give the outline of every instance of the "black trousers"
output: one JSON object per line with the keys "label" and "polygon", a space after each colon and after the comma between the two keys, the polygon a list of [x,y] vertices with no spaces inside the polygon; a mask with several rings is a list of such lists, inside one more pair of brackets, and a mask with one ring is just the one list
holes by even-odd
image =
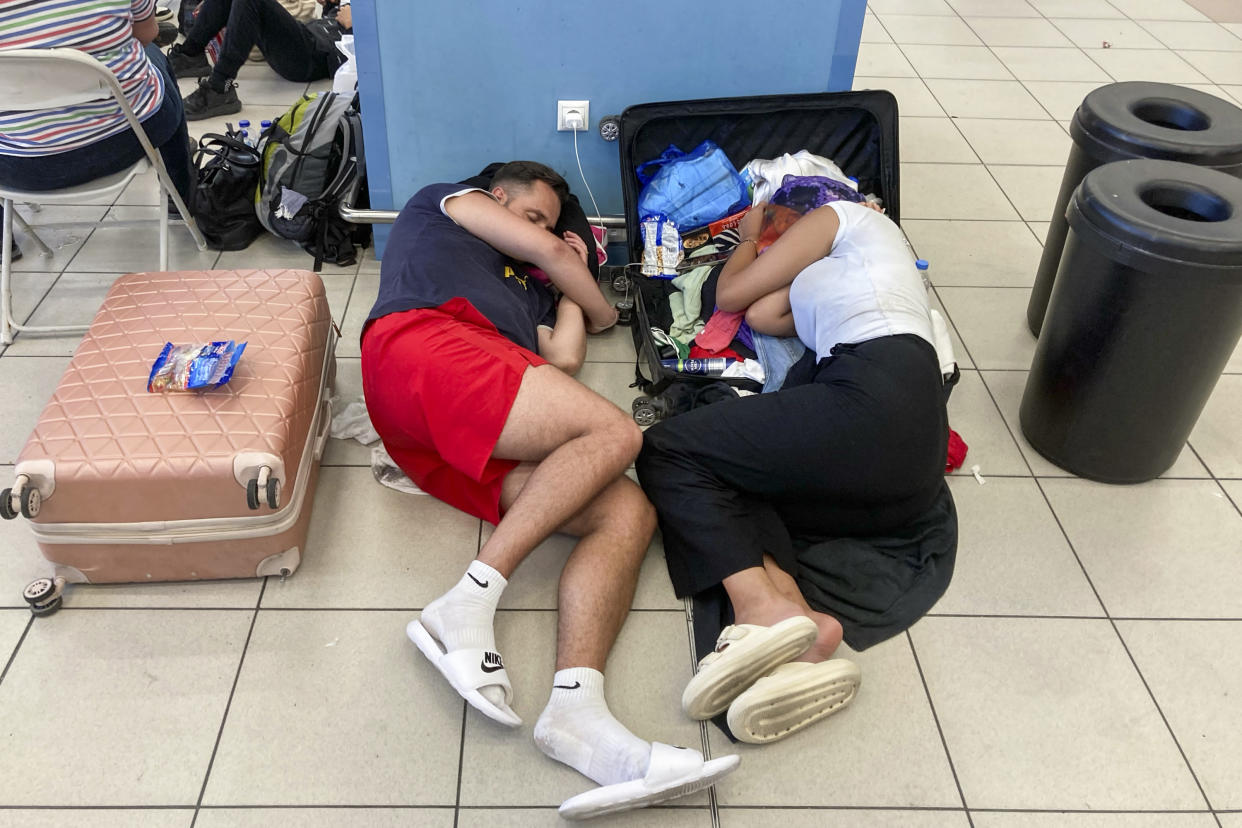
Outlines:
{"label": "black trousers", "polygon": [[942,487],[948,430],[939,363],[931,345],[915,335],[899,335],[835,347],[831,356],[819,362],[812,382],[777,392],[713,404],[667,420],[647,430],[636,466],[640,482],[658,511],[670,576],[678,597],[696,595],[740,570],[761,565],[764,553],[772,555],[781,567],[795,574],[793,536],[801,540],[872,536],[894,531],[928,511]]}
{"label": "black trousers", "polygon": [[192,53],[201,52],[222,29],[226,29],[222,50],[213,70],[213,79],[219,81],[234,80],[255,45],[260,48],[268,64],[285,79],[296,82],[307,82],[331,77],[331,68],[326,57],[319,49],[314,38],[306,28],[275,0],[204,0],[199,7],[195,22],[186,39],[186,45]]}

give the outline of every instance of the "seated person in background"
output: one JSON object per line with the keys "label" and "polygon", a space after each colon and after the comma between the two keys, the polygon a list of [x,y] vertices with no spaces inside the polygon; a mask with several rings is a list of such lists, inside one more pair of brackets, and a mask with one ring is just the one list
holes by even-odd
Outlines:
{"label": "seated person in background", "polygon": [[[78,49],[100,60],[115,74],[149,141],[160,153],[173,184],[184,199],[191,189],[191,165],[188,133],[177,84],[165,55],[152,44],[158,32],[155,0],[28,0],[20,3],[0,2],[0,49],[68,47]],[[82,184],[126,169],[146,155],[119,107],[112,100],[25,111],[0,111],[0,182],[15,188],[37,191],[57,189]]]}
{"label": "seated person in background", "polygon": [[[362,334],[363,389],[373,424],[393,459],[423,491],[497,526],[457,584],[408,624],[407,634],[460,695],[488,718],[513,728],[522,722],[512,708],[512,689],[495,642],[493,618],[503,590],[527,554],[558,530],[580,538],[560,577],[556,668],[549,701],[534,727],[535,742],[546,755],[571,766],[602,786],[565,802],[562,814],[584,816],[638,807],[706,787],[736,766],[736,756],[704,763],[701,753],[640,740],[611,715],[604,697],[604,665],[632,601],[638,572],[655,528],[655,514],[639,488],[623,474],[639,451],[642,435],[624,412],[572,378],[585,358],[586,334],[611,327],[618,317],[589,274],[582,238],[551,234],[569,190],[560,175],[541,164],[521,161],[496,170],[490,191],[459,184],[434,184],[420,190],[398,215],[383,261],[379,294]],[[541,267],[563,298],[527,274],[528,266]]]}
{"label": "seated person in background", "polygon": [[[353,32],[350,1],[316,0],[323,8],[322,16],[301,23],[286,6],[291,5],[299,11],[305,0],[203,0],[198,9],[194,24],[183,43],[170,47],[168,55],[177,77],[200,77],[199,87],[184,99],[187,120],[196,120],[236,113],[243,108],[236,91],[235,78],[254,46],[258,46],[268,64],[284,79],[301,83],[330,78],[345,59],[334,44],[344,35]],[[209,64],[205,51],[208,43],[223,29],[225,33],[222,48],[214,67]]]}
{"label": "seated person in background", "polygon": [[[756,251],[764,214],[763,204],[754,206],[739,225],[741,240],[722,271],[715,300],[722,310],[743,312],[754,331],[780,336],[797,335],[818,360],[801,385],[696,409],[649,428],[636,466],[640,480],[659,514],[669,571],[677,596],[696,596],[723,585],[735,617],[684,692],[683,707],[692,718],[707,719],[725,711],[732,734],[747,742],[779,739],[839,709],[852,698],[860,676],[850,661],[830,660],[844,636],[840,619],[812,609],[795,579],[803,560],[795,554],[794,539],[870,538],[900,531],[941,503],[948,428],[940,365],[935,349],[927,292],[898,226],[872,206],[839,200],[803,215],[760,256]],[[867,594],[908,562],[876,553],[861,572],[837,572],[837,586],[868,607]]]}

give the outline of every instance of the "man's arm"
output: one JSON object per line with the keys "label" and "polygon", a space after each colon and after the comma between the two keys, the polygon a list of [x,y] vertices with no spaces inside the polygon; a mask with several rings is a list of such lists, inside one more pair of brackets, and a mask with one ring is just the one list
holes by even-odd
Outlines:
{"label": "man's arm", "polygon": [[578,252],[565,241],[542,228],[516,215],[482,192],[470,192],[447,200],[444,209],[456,223],[500,252],[516,260],[530,263],[543,270],[554,285],[582,309],[587,318],[587,331],[598,332],[616,323],[617,313],[603,295]]}
{"label": "man's arm", "polygon": [[587,343],[584,314],[579,306],[567,297],[562,297],[558,305],[556,322],[553,328],[542,326],[538,328],[538,349],[540,356],[571,376],[576,374],[581,368],[585,360]]}

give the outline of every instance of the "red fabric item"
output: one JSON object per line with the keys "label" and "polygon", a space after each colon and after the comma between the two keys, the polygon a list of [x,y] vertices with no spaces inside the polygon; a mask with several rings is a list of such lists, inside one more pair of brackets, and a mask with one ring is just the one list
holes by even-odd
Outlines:
{"label": "red fabric item", "polygon": [[458,298],[441,306],[390,314],[372,322],[363,337],[361,366],[364,392],[372,423],[395,462],[421,489],[456,508],[495,524],[500,520],[500,496],[503,479],[519,462],[491,457],[519,389],[526,367],[546,364],[546,360],[506,339],[468,300]]}
{"label": "red fabric item", "polygon": [[959,434],[950,428],[949,434],[945,471],[948,472],[961,468],[966,458],[968,451],[968,447]]}
{"label": "red fabric item", "polygon": [[720,351],[727,348],[735,337],[745,316],[744,312],[728,312],[717,309],[710,318],[702,332],[697,335],[695,342],[714,356],[718,356]]}
{"label": "red fabric item", "polygon": [[700,359],[713,358],[729,358],[739,362],[745,359],[729,347],[719,351],[710,351],[694,343],[690,349],[688,354],[688,358]]}

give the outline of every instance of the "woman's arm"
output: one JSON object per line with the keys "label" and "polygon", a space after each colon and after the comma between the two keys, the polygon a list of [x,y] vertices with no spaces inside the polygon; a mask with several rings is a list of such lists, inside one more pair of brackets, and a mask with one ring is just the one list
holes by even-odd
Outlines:
{"label": "woman's arm", "polygon": [[[763,203],[754,206],[739,226],[743,237],[721,273],[716,296],[718,308],[728,311],[742,311],[761,298],[788,286],[803,269],[830,252],[839,226],[838,216],[830,206],[820,207],[797,220],[761,257],[756,255],[757,234],[761,228]],[[747,222],[757,212],[756,218]]]}
{"label": "woman's arm", "polygon": [[786,286],[758,299],[747,308],[745,315],[746,322],[755,332],[782,337],[787,337],[796,335],[790,300],[790,287]]}

